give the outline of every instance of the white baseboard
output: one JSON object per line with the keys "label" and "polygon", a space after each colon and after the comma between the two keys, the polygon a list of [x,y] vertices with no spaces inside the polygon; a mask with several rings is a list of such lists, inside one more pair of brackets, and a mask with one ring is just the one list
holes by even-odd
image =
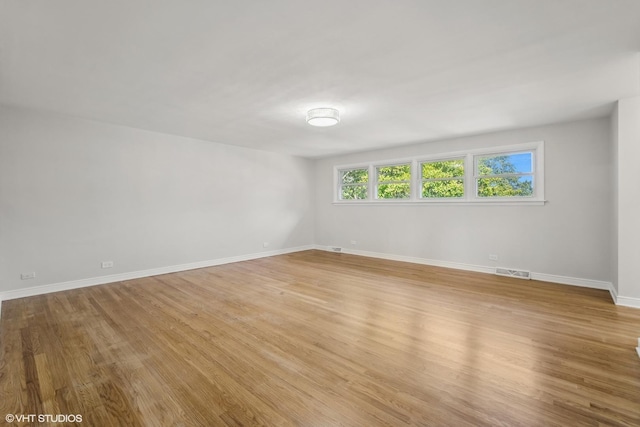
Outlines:
{"label": "white baseboard", "polygon": [[619,296],[612,283],[609,288],[609,291],[614,302],[617,305],[635,308],[640,308],[640,298],[632,297]]}
{"label": "white baseboard", "polygon": [[[495,272],[495,268],[491,267],[452,262],[405,256],[365,251],[355,250],[347,248],[341,248],[341,253],[351,254],[383,259],[407,262],[426,265],[450,268],[492,274]],[[595,280],[531,272],[532,279],[560,284],[607,290],[611,292],[613,301],[617,304],[622,305],[629,305],[616,302],[623,298],[616,296],[615,290],[610,282],[599,281]],[[328,246],[316,245],[315,249],[334,252],[334,247]],[[640,299],[638,299],[635,306],[640,308]]]}
{"label": "white baseboard", "polygon": [[618,305],[618,298],[617,291],[614,286],[613,283],[611,283],[608,290],[609,290],[611,297],[615,304]]}
{"label": "white baseboard", "polygon": [[555,283],[574,286],[590,288],[610,291],[612,289],[612,285],[610,282],[600,281],[590,279],[578,278],[540,273],[531,272],[532,279],[542,281]]}
{"label": "white baseboard", "polygon": [[[8,291],[0,293],[0,319],[2,301],[73,289],[146,277],[244,261],[313,249],[334,252],[333,247],[320,245],[308,245],[298,247],[276,250],[178,265],[91,278],[83,279]],[[618,296],[614,286],[609,282],[531,272],[532,279],[568,285],[607,290],[610,292],[613,301],[617,305],[640,308],[640,298]],[[406,256],[342,248],[341,253],[398,261],[484,273],[493,274],[495,269],[491,267]]]}
{"label": "white baseboard", "polygon": [[0,305],[1,307],[2,301],[79,288],[140,278],[195,269],[208,267],[261,258],[314,249],[315,245],[308,245],[298,247],[275,250],[231,257],[217,259],[151,269],[83,279],[57,283],[46,285],[8,291],[0,293]]}
{"label": "white baseboard", "polygon": [[640,298],[630,297],[617,296],[616,304],[618,305],[635,308],[640,308]]}
{"label": "white baseboard", "polygon": [[[412,263],[419,264],[442,267],[485,273],[493,273],[495,270],[490,267],[451,262],[399,255],[382,253],[357,250],[342,248],[340,252],[349,254],[375,258]],[[335,252],[332,246],[315,245],[315,249],[331,252]]]}

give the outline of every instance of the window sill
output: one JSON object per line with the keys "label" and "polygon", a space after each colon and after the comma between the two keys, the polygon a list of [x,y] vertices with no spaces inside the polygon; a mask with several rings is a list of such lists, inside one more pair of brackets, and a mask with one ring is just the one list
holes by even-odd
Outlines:
{"label": "window sill", "polygon": [[513,200],[509,201],[505,200],[491,200],[471,201],[467,200],[451,201],[438,200],[428,201],[419,200],[421,201],[396,201],[379,200],[375,201],[333,201],[332,204],[337,206],[341,205],[350,206],[425,206],[432,205],[443,206],[447,205],[450,206],[454,205],[471,206],[543,206],[548,201],[544,200]]}

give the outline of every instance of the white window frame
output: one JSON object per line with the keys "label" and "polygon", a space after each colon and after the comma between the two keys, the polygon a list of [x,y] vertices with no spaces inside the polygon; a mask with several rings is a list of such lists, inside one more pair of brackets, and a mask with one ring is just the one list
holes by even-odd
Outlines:
{"label": "white window frame", "polygon": [[[413,183],[414,169],[412,161],[401,161],[403,162],[379,163],[373,165],[374,178],[373,193],[374,197],[371,199],[385,202],[389,201],[394,202],[405,202],[414,199],[414,187]],[[395,167],[398,166],[409,166],[410,177],[409,180],[380,182],[378,179],[378,169],[386,167]],[[378,197],[378,187],[382,184],[404,184],[404,183],[408,184],[410,192],[408,198],[397,198],[387,199]]]}
{"label": "white window frame", "polygon": [[[528,150],[504,151],[489,153],[477,154],[473,156],[473,197],[480,200],[494,200],[523,201],[535,199],[537,189],[536,162],[536,151],[529,148]],[[533,194],[530,196],[509,196],[483,197],[478,195],[478,180],[483,178],[500,177],[520,177],[522,176],[531,176],[533,184]],[[480,158],[484,157],[488,157],[519,154],[524,154],[527,153],[532,153],[532,172],[528,173],[515,173],[505,174],[483,175],[479,173],[478,163]]]}
{"label": "white window frame", "polygon": [[[416,180],[418,185],[417,188],[417,198],[421,201],[443,201],[464,200],[467,196],[467,160],[466,156],[456,156],[452,157],[429,159],[422,159],[417,162],[417,175]],[[454,160],[462,160],[464,164],[464,174],[460,177],[453,177],[433,179],[423,179],[422,174],[422,165],[426,163],[430,163],[451,161]],[[451,180],[462,180],[464,188],[463,189],[464,193],[462,197],[449,197],[431,198],[422,196],[422,187],[424,182],[447,181]]]}
{"label": "white window frame", "polygon": [[[370,169],[368,165],[361,165],[363,166],[349,167],[341,167],[337,169],[337,187],[336,200],[343,202],[354,202],[361,201],[365,202],[370,200],[370,192],[371,174]],[[362,169],[367,170],[368,178],[366,183],[346,184],[342,183],[342,172],[355,170],[359,170]],[[367,199],[343,199],[341,198],[343,186],[367,186]]]}
{"label": "white window frame", "polygon": [[[421,156],[409,158],[391,159],[334,166],[333,204],[341,205],[368,204],[373,205],[428,205],[451,204],[496,205],[542,205],[546,202],[545,198],[544,161],[544,141],[493,147]],[[533,196],[521,197],[478,197],[476,185],[477,176],[475,158],[491,155],[505,155],[532,151],[534,192]],[[420,167],[420,163],[458,159],[465,158],[464,191],[464,197],[458,198],[421,198],[422,178]],[[411,179],[410,186],[412,196],[408,199],[377,199],[377,167],[411,164]],[[369,174],[367,199],[340,199],[341,190],[340,171],[351,169],[368,169]]]}

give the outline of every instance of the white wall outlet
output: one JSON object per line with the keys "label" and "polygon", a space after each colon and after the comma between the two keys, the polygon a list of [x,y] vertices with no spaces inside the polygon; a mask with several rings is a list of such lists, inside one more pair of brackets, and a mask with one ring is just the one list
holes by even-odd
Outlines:
{"label": "white wall outlet", "polygon": [[489,254],[489,260],[496,261],[498,261],[498,255],[496,254]]}
{"label": "white wall outlet", "polygon": [[351,245],[357,245],[357,241],[356,240],[352,240],[350,241]]}
{"label": "white wall outlet", "polygon": [[268,242],[263,242],[263,248],[265,248],[269,247],[270,243]]}
{"label": "white wall outlet", "polygon": [[26,273],[21,273],[21,280],[24,280],[33,279],[36,277],[36,273],[34,272],[30,272]]}
{"label": "white wall outlet", "polygon": [[108,268],[112,268],[114,266],[114,262],[112,261],[103,261],[101,264],[101,268],[105,269]]}

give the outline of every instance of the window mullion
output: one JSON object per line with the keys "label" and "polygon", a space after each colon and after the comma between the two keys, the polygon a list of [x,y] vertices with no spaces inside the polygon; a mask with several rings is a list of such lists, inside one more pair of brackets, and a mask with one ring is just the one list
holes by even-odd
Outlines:
{"label": "window mullion", "polygon": [[411,163],[409,184],[410,186],[410,198],[413,202],[419,199],[419,187],[416,183],[416,178],[419,176],[417,162],[414,158]]}
{"label": "window mullion", "polygon": [[475,180],[475,167],[474,156],[471,154],[466,154],[465,159],[464,187],[465,195],[464,200],[472,200],[477,197],[475,189],[476,185]]}
{"label": "window mullion", "polygon": [[374,165],[370,164],[369,166],[368,195],[368,199],[371,200],[376,200],[377,186],[377,178],[376,169]]}

